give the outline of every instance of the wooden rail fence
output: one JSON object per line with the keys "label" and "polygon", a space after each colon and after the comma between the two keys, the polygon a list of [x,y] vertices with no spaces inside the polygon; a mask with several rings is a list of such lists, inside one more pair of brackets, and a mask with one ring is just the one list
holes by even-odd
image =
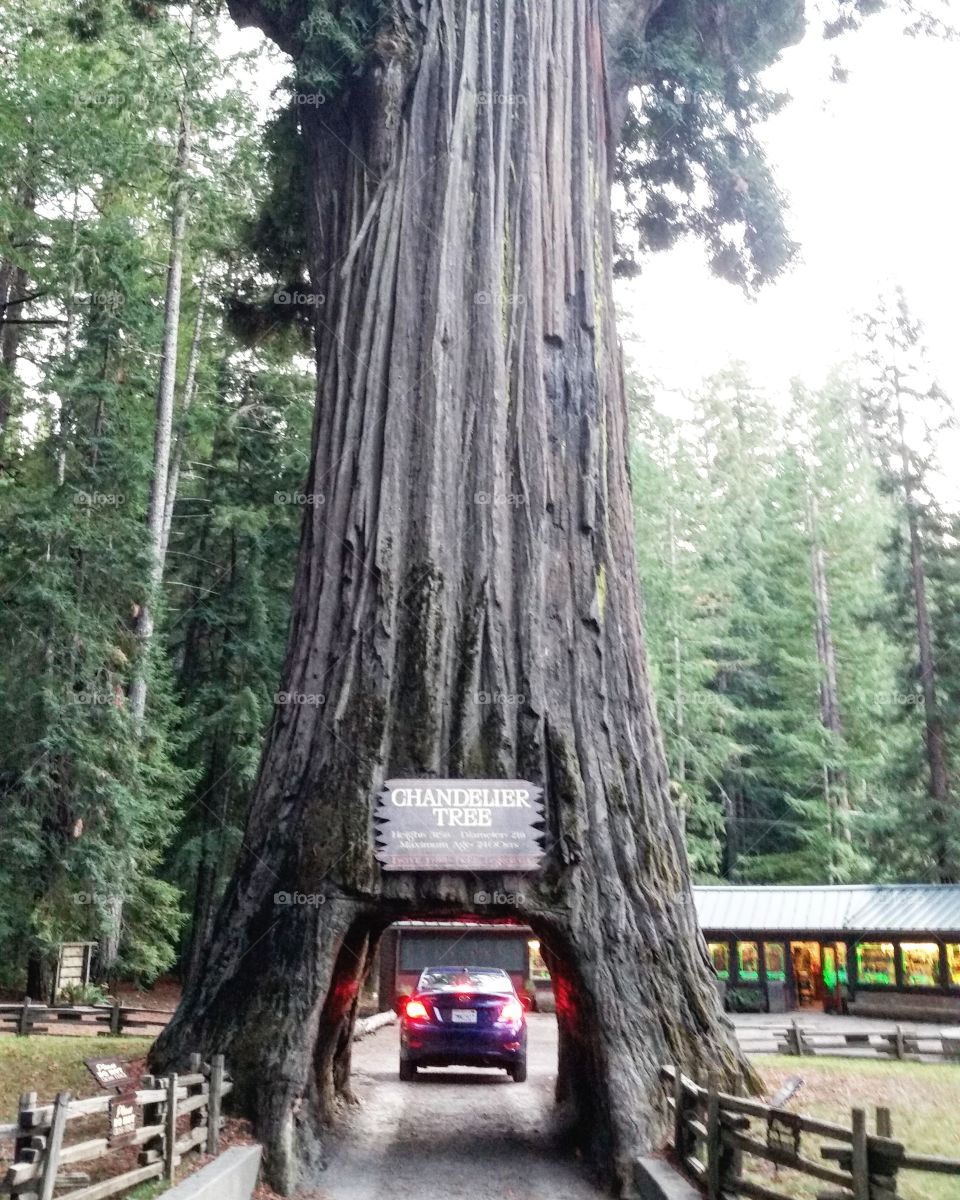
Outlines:
{"label": "wooden rail fence", "polygon": [[[106,1094],[74,1100],[69,1092],[60,1092],[52,1104],[38,1104],[36,1093],[23,1094],[15,1124],[0,1125],[0,1142],[13,1141],[12,1160],[0,1182],[0,1196],[22,1200],[57,1200],[68,1193],[70,1200],[103,1200],[147,1180],[163,1178],[170,1183],[184,1155],[195,1150],[217,1154],[222,1124],[221,1102],[234,1086],[224,1072],[223,1056],[215,1056],[207,1066],[194,1054],[187,1074],[158,1078],[146,1075],[139,1089],[124,1096]],[[136,1167],[129,1169],[109,1157],[130,1146],[139,1147]],[[63,1170],[76,1164],[96,1162],[102,1167],[93,1180],[89,1174]],[[119,1166],[120,1174],[110,1173]]]}
{"label": "wooden rail fence", "polygon": [[805,1027],[794,1020],[781,1025],[737,1025],[735,1029],[742,1049],[749,1054],[774,1053],[803,1056],[868,1057],[888,1058],[920,1062],[960,1062],[960,1033],[938,1030],[906,1031],[899,1024],[889,1029],[849,1030],[841,1028]]}
{"label": "wooden rail fence", "polygon": [[[705,1189],[709,1200],[740,1196],[764,1200],[790,1200],[789,1195],[757,1180],[754,1159],[798,1172],[830,1187],[817,1193],[818,1200],[903,1200],[897,1190],[898,1173],[907,1170],[960,1177],[960,1160],[912,1153],[894,1139],[889,1109],[876,1109],[876,1132],[868,1132],[865,1109],[852,1109],[851,1127],[775,1108],[760,1101],[721,1092],[714,1077],[703,1087],[673,1066],[662,1066],[661,1077],[666,1086],[673,1125],[672,1147],[679,1166]],[[808,1145],[813,1137],[821,1140],[819,1145]]]}
{"label": "wooden rail fence", "polygon": [[0,1004],[0,1033],[14,1033],[22,1036],[70,1031],[81,1028],[97,1036],[109,1035],[136,1034],[164,1027],[174,1011],[146,1009],[125,1005],[118,1001],[110,1005],[82,1006],[52,1006],[34,1002],[28,998],[18,1004]]}

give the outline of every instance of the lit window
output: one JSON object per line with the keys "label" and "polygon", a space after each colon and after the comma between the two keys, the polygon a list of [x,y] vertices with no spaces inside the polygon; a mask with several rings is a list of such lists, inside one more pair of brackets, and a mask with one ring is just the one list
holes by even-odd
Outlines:
{"label": "lit window", "polygon": [[759,957],[758,942],[737,942],[738,972],[740,980],[751,981],[759,979]]}
{"label": "lit window", "polygon": [[550,981],[550,975],[542,955],[540,942],[536,939],[532,939],[527,942],[529,954],[530,975],[535,982],[546,982]]}
{"label": "lit window", "polygon": [[783,943],[775,943],[769,942],[764,944],[764,957],[767,980],[784,981],[786,977],[785,964],[785,947]]}
{"label": "lit window", "polygon": [[935,987],[940,985],[940,952],[939,945],[935,943],[910,943],[902,942],[900,946],[904,984],[908,986],[925,987]]}
{"label": "lit window", "polygon": [[729,980],[729,945],[726,943],[709,943],[708,948],[714,969],[719,979],[724,980]]}
{"label": "lit window", "polygon": [[896,977],[893,943],[859,943],[856,948],[857,958],[857,974],[859,983],[887,986],[895,986]]}
{"label": "lit window", "polygon": [[837,964],[839,980],[843,984],[848,984],[847,959],[847,945],[842,942],[836,943]]}
{"label": "lit window", "polygon": [[960,987],[960,944],[949,944],[946,946],[950,980],[951,986]]}

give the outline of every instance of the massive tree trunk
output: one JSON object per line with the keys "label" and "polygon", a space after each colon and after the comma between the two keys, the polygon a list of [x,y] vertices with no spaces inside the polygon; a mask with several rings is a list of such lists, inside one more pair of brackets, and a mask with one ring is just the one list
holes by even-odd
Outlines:
{"label": "massive tree trunk", "polygon": [[[322,1155],[321,1126],[347,1087],[351,1024],[361,976],[380,931],[398,917],[465,913],[513,915],[532,924],[553,964],[561,1040],[559,1092],[574,1102],[585,1146],[623,1194],[631,1194],[634,1158],[660,1142],[665,1126],[656,1069],[664,1061],[738,1074],[744,1069],[717,1000],[695,915],[646,668],[635,587],[625,403],[612,300],[609,190],[610,98],[597,0],[423,1],[417,15],[382,32],[346,97],[302,110],[309,188],[311,272],[317,307],[319,385],[312,458],[283,690],[264,753],[240,862],[215,926],[206,966],[155,1049],[157,1067],[195,1049],[224,1051],[267,1148],[269,1178],[288,1191]],[[382,873],[372,855],[371,796],[387,776],[527,777],[546,788],[546,867],[536,875]]]}

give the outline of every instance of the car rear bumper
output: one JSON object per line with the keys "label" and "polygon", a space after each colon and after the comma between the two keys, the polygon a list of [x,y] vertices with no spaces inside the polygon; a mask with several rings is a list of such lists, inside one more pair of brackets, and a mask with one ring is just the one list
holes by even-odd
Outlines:
{"label": "car rear bumper", "polygon": [[416,1065],[429,1066],[467,1065],[486,1066],[509,1066],[524,1058],[526,1051],[525,1030],[459,1030],[453,1032],[446,1028],[422,1027],[401,1031],[401,1059]]}

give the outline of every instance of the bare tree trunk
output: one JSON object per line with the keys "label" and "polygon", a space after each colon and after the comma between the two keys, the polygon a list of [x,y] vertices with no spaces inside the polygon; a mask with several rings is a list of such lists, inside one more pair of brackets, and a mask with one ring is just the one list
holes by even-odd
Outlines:
{"label": "bare tree trunk", "polygon": [[[164,536],[176,382],[185,235],[189,208],[188,176],[190,163],[190,97],[188,80],[180,104],[180,124],[173,178],[173,198],[169,257],[165,297],[164,324],[155,421],[153,466],[148,503],[147,532],[149,547],[149,564],[146,595],[134,621],[134,631],[140,647],[129,693],[130,713],[138,729],[142,731],[147,699],[147,663],[154,630],[154,607],[162,586],[166,545]],[[108,901],[108,925],[100,942],[99,973],[108,976],[118,958],[122,929],[123,895],[116,895]],[[197,32],[198,4],[192,5],[189,46],[193,46]]]}
{"label": "bare tree trunk", "polygon": [[932,803],[931,811],[934,850],[940,882],[948,883],[957,881],[957,867],[950,843],[948,828],[951,805],[944,722],[937,695],[937,669],[933,647],[933,638],[926,591],[926,575],[922,544],[912,483],[913,473],[906,437],[905,418],[897,375],[896,382],[897,415],[905,508],[910,552],[911,576],[925,722],[925,741],[929,773],[928,788]]}
{"label": "bare tree trunk", "polygon": [[[238,867],[216,923],[206,965],[154,1050],[158,1069],[191,1049],[224,1051],[268,1153],[268,1178],[281,1189],[293,1190],[322,1158],[322,1128],[348,1084],[350,1033],[361,976],[382,928],[401,917],[473,913],[515,916],[531,924],[553,962],[560,1034],[559,1092],[574,1102],[584,1147],[625,1196],[632,1194],[635,1157],[661,1143],[666,1119],[656,1072],[663,1061],[737,1077],[745,1068],[719,1006],[695,912],[651,694],[639,621],[627,463],[626,407],[612,296],[608,142],[610,108],[597,0],[477,0],[469,6],[424,0],[417,16],[380,33],[365,69],[340,101],[304,109],[312,286],[326,297],[317,319],[318,398],[304,522],[283,689],[318,701],[277,707],[263,758]],[[546,868],[536,874],[386,873],[372,856],[371,796],[388,775],[522,777],[543,785],[547,799]],[[296,891],[314,900],[286,905],[275,895]],[[263,22],[282,41],[272,6]],[[497,890],[513,902],[493,907]]]}
{"label": "bare tree trunk", "polygon": [[[141,726],[145,715],[147,688],[146,678],[147,658],[154,629],[154,606],[162,584],[164,565],[164,522],[166,507],[175,397],[185,235],[189,211],[190,123],[190,87],[188,78],[180,103],[180,126],[174,170],[174,194],[171,217],[171,231],[164,314],[164,327],[157,397],[153,466],[147,518],[150,563],[146,596],[136,619],[135,630],[140,646],[137,671],[130,688],[130,711],[136,723]],[[192,5],[189,47],[193,46],[196,37],[199,11],[197,2]]]}
{"label": "bare tree trunk", "polygon": [[[29,273],[25,267],[9,260],[4,260],[0,265],[0,441],[9,422],[15,390],[16,369],[23,329],[23,305],[28,294]],[[33,214],[36,204],[35,189],[23,178],[16,188],[16,204],[27,214]]]}
{"label": "bare tree trunk", "polygon": [[169,467],[162,526],[160,553],[160,564],[161,576],[164,569],[178,490],[179,480],[186,440],[186,421],[196,393],[198,368],[201,348],[207,291],[207,275],[205,267],[200,281],[195,322],[184,382],[176,437]]}
{"label": "bare tree trunk", "polygon": [[24,298],[28,293],[28,277],[25,269],[19,266],[13,269],[9,291],[0,318],[0,437],[2,437],[10,418],[15,390],[16,369],[23,327],[19,322]]}
{"label": "bare tree trunk", "polygon": [[223,749],[218,737],[211,747],[206,773],[198,788],[198,794],[204,797],[202,807],[202,829],[200,835],[200,853],[196,871],[193,910],[189,942],[184,957],[184,969],[180,972],[183,983],[189,983],[201,975],[205,966],[205,955],[215,914],[217,890],[223,877],[224,842],[227,819],[227,803]]}
{"label": "bare tree trunk", "polygon": [[[65,319],[64,334],[61,358],[65,370],[69,370],[73,354],[76,319],[76,305],[73,285],[71,284],[65,297]],[[60,410],[58,414],[55,441],[55,477],[58,488],[63,486],[66,476],[67,446],[64,434],[64,411],[65,399],[61,396]],[[79,216],[79,190],[74,190],[70,241],[71,257],[76,251]]]}
{"label": "bare tree trunk", "polygon": [[[808,494],[808,526],[811,548],[811,583],[815,609],[815,640],[820,671],[819,702],[821,723],[837,740],[842,739],[843,734],[835,644],[833,634],[827,561],[819,530],[819,516],[816,498],[811,490]],[[853,842],[849,819],[849,789],[846,771],[824,763],[825,796],[831,825],[831,855],[834,833],[838,833],[849,843]],[[835,864],[831,860],[831,880],[835,873]]]}

